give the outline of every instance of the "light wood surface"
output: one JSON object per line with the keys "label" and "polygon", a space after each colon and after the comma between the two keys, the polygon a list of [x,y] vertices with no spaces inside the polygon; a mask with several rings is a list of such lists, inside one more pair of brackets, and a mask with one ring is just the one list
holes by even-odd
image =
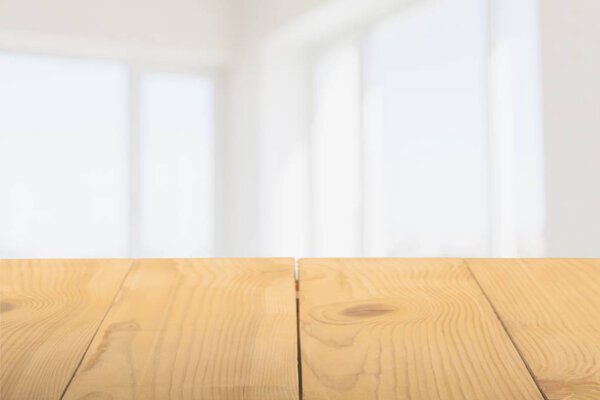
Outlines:
{"label": "light wood surface", "polygon": [[398,400],[409,399],[514,400],[523,399],[600,400],[600,260],[450,259],[304,259],[299,261],[299,281],[296,289],[293,259],[167,259],[159,260],[0,260],[0,400],[60,399],[111,400],[127,399],[276,400],[298,399],[301,390],[304,400]]}
{"label": "light wood surface", "polygon": [[492,303],[548,399],[600,399],[600,260],[467,260],[468,264]]}
{"label": "light wood surface", "polygon": [[109,314],[103,323],[66,394],[65,399],[261,399],[298,399],[298,392],[295,290],[292,259],[208,260],[141,260],[135,264]]}
{"label": "light wood surface", "polygon": [[304,400],[435,399],[542,399],[541,395],[525,366],[486,299],[462,260],[336,259],[300,260],[299,290],[300,308],[300,334]]}
{"label": "light wood surface", "polygon": [[114,298],[130,265],[131,260],[0,260],[0,400],[58,399],[62,394]]}

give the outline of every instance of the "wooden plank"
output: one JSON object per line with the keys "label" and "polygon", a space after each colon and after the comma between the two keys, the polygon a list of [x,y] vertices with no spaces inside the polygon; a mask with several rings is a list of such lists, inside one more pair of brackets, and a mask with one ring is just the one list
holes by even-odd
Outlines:
{"label": "wooden plank", "polygon": [[542,399],[541,395],[513,345],[477,284],[462,260],[420,259],[309,259],[300,261],[300,332],[304,400],[323,399],[357,400],[380,399],[529,399]]}
{"label": "wooden plank", "polygon": [[59,399],[91,341],[102,319],[106,314],[131,264],[131,260],[0,260],[0,396],[3,400],[14,399]]}
{"label": "wooden plank", "polygon": [[528,364],[547,399],[600,399],[600,260],[579,260],[553,259],[519,260],[467,260],[468,264],[505,325],[515,344]]}
{"label": "wooden plank", "polygon": [[202,260],[142,260],[135,264],[119,296],[102,326],[66,394],[65,399],[226,399],[298,399],[294,265],[293,259],[206,259]]}

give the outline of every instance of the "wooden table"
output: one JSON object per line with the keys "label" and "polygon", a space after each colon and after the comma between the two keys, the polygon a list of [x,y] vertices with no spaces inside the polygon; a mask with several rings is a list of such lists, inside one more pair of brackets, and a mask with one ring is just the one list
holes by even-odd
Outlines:
{"label": "wooden table", "polygon": [[299,280],[294,279],[294,259],[212,259],[108,260],[0,260],[0,399],[263,399],[392,399],[600,399],[600,260],[548,259],[533,260],[517,259],[301,259],[297,264]]}

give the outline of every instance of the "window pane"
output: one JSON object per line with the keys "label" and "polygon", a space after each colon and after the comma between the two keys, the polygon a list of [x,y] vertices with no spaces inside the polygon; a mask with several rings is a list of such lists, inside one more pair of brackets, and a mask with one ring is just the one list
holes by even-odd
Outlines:
{"label": "window pane", "polygon": [[0,257],[119,257],[128,255],[128,156],[126,70],[118,64],[60,58],[0,53]]}
{"label": "window pane", "polygon": [[212,255],[213,235],[213,114],[213,87],[210,81],[202,77],[170,74],[147,74],[142,77],[141,92],[141,255],[159,257],[183,257],[208,256]]}
{"label": "window pane", "polygon": [[489,175],[486,108],[486,39],[485,3],[477,0],[443,0],[415,5],[397,17],[380,25],[373,34],[370,50],[369,65],[370,90],[378,92],[381,98],[381,158],[374,161],[382,163],[383,178],[382,203],[385,210],[384,233],[386,254],[392,256],[419,256],[484,255],[489,252],[490,232]]}

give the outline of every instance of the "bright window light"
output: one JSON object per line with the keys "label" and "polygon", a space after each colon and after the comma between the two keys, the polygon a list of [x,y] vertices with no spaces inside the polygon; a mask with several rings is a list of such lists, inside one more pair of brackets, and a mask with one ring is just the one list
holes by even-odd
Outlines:
{"label": "bright window light", "polygon": [[213,201],[214,197],[213,140],[213,87],[210,80],[197,76],[173,74],[152,74],[141,75],[141,184],[140,255],[147,257],[187,257],[210,256],[213,250]]}
{"label": "bright window light", "polygon": [[[490,230],[489,171],[486,89],[487,85],[486,11],[484,2],[473,0],[442,0],[415,5],[394,18],[379,25],[371,37],[367,59],[368,87],[366,98],[382,108],[375,113],[381,120],[378,124],[368,120],[366,126],[380,126],[380,157],[371,157],[372,162],[381,163],[381,167],[372,169],[381,173],[381,205],[384,211],[377,214],[385,216],[378,236],[386,243],[381,250],[388,256],[473,256],[490,254]],[[371,93],[377,93],[381,98],[374,102]]]}
{"label": "bright window light", "polygon": [[125,67],[117,63],[73,59],[0,53],[0,257],[120,257],[128,255],[128,162],[127,71]]}

